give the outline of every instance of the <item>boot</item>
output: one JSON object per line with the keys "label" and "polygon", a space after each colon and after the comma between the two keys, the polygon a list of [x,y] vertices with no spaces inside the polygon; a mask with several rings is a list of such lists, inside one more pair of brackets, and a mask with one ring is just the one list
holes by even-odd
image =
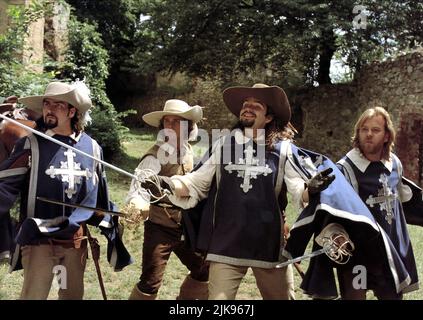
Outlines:
{"label": "boot", "polygon": [[189,275],[187,275],[180,288],[180,292],[176,300],[207,300],[208,298],[208,281],[203,282],[194,279]]}
{"label": "boot", "polygon": [[148,294],[141,292],[137,285],[135,285],[130,295],[128,300],[155,300],[157,295],[158,294]]}

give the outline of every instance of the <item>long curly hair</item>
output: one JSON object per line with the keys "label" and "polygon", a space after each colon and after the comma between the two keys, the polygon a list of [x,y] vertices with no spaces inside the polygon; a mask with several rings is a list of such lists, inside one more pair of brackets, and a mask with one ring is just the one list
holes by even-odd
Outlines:
{"label": "long curly hair", "polygon": [[266,148],[269,150],[273,150],[277,142],[281,140],[290,140],[292,141],[294,137],[298,132],[293,125],[289,121],[287,124],[283,122],[277,118],[273,118],[273,120],[266,125],[265,130],[265,138]]}

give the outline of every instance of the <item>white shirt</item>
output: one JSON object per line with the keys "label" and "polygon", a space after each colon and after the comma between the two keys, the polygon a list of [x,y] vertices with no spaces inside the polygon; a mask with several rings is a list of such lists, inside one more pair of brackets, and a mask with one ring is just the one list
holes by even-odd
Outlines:
{"label": "white shirt", "polygon": [[[82,131],[77,134],[78,133],[74,132],[70,135],[68,136],[71,138],[76,142],[80,142],[79,141],[82,135]],[[45,131],[45,134],[50,137],[52,137],[57,134],[57,133],[50,129],[49,129]]]}
{"label": "white shirt", "polygon": [[[141,170],[150,170],[151,174],[159,174],[162,168],[161,163],[164,163],[164,161],[168,161],[168,159],[159,159],[161,154],[166,153],[170,155],[174,155],[177,150],[171,144],[161,142],[160,140],[155,143],[160,145],[160,149],[165,152],[158,152],[158,158],[151,155],[147,155],[138,165],[136,171]],[[150,202],[150,195],[145,189],[141,188],[136,180],[132,178],[130,189],[125,200],[125,203],[131,203],[137,209],[145,211],[149,210]],[[181,151],[181,154],[185,154],[185,153],[188,148],[188,144],[184,144]]]}
{"label": "white shirt", "polygon": [[[171,180],[178,180],[184,184],[189,190],[189,197],[179,197],[172,195],[168,197],[171,202],[178,206],[185,209],[194,207],[199,201],[207,197],[212,182],[215,176],[216,168],[220,167],[220,160],[217,153],[213,152],[211,156],[198,170],[183,176],[173,176]],[[303,206],[302,196],[305,186],[304,181],[298,173],[293,168],[289,161],[286,161],[284,178],[288,191],[291,195],[293,204],[298,208]],[[241,144],[250,139],[241,134],[239,135],[235,134],[236,141]],[[222,141],[220,140],[215,143],[213,150],[222,145]],[[289,147],[287,152],[292,152]]]}
{"label": "white shirt", "polygon": [[[350,150],[346,155],[361,172],[364,173],[367,168],[371,162],[362,154],[358,148],[353,148],[355,149]],[[412,197],[412,191],[410,187],[403,184],[401,178],[403,174],[402,165],[399,159],[397,159],[398,172],[400,181],[397,187],[397,189],[401,202],[405,202],[409,201]],[[388,160],[383,159],[379,161],[385,166],[387,170],[391,173],[393,168],[393,158],[396,157],[393,153]]]}

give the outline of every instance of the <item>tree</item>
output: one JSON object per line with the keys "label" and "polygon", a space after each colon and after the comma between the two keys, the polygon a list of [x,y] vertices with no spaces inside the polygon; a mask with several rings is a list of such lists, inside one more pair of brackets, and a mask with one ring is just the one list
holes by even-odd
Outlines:
{"label": "tree", "polygon": [[87,128],[87,132],[92,134],[102,147],[106,158],[110,158],[114,154],[119,153],[123,136],[122,134],[128,130],[121,123],[120,117],[125,115],[119,115],[114,108],[105,92],[105,81],[109,74],[108,70],[109,56],[97,27],[95,23],[80,22],[76,18],[72,18],[69,23],[69,32],[68,37],[69,47],[66,54],[65,62],[58,70],[54,71],[62,78],[72,80],[81,80],[85,79],[90,89],[90,93],[94,107],[91,114],[93,120],[92,124]]}
{"label": "tree", "polygon": [[155,0],[141,2],[144,20],[139,25],[135,40],[137,49],[134,58],[141,71],[183,71],[196,76],[218,75],[228,81],[240,72],[251,72],[259,66],[274,72],[278,78],[302,71],[303,82],[311,84],[317,81],[321,84],[330,82],[329,72],[331,60],[336,52],[341,51],[352,70],[358,70],[363,64],[390,53],[395,48],[405,48],[415,46],[422,41],[421,23],[422,5],[419,1],[365,0],[360,2],[368,9],[367,26],[363,29],[356,29],[353,23],[357,17],[365,17],[363,12],[354,12],[354,8],[357,4],[355,0],[338,1],[334,0],[225,0]]}
{"label": "tree", "polygon": [[138,27],[138,22],[142,7],[141,0],[65,0],[74,7],[74,13],[80,21],[88,23],[95,23],[98,27],[98,31],[101,35],[105,48],[108,52],[110,58],[108,67],[109,69],[109,76],[106,81],[107,93],[117,110],[123,110],[122,102],[133,92],[146,91],[149,87],[151,83],[151,78],[148,74],[144,74],[137,72],[137,66],[133,58],[133,53],[136,49],[136,44],[133,39]]}

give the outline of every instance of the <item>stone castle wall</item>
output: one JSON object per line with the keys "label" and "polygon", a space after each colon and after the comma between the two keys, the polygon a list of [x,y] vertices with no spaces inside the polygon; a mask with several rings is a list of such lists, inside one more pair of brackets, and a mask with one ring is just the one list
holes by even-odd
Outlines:
{"label": "stone castle wall", "polygon": [[[45,54],[49,56],[55,61],[63,61],[63,54],[65,51],[67,43],[67,25],[69,20],[70,10],[69,6],[64,3],[52,1],[53,6],[52,15],[43,17],[31,23],[28,27],[28,36],[26,37],[22,54],[22,61],[31,71],[39,72],[43,72],[43,62]],[[0,34],[6,32],[10,22],[6,12],[10,6],[28,6],[32,0],[0,0]]]}
{"label": "stone castle wall", "polygon": [[423,182],[422,168],[423,163],[423,50],[420,49],[392,60],[372,64],[364,68],[351,84],[321,86],[303,94],[296,96],[293,102],[294,107],[299,109],[303,116],[302,122],[303,132],[297,143],[304,147],[321,152],[330,156],[333,160],[337,160],[350,149],[350,140],[355,122],[365,109],[376,106],[382,106],[391,114],[397,134],[395,151],[403,163],[406,175],[416,182]]}

